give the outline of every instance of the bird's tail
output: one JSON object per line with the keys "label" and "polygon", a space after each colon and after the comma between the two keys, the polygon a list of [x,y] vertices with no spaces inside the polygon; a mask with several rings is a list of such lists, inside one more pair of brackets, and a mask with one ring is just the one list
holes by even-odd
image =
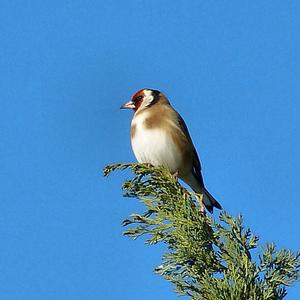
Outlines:
{"label": "bird's tail", "polygon": [[205,187],[203,187],[202,186],[201,191],[203,195],[203,203],[208,211],[211,213],[213,212],[213,208],[215,207],[219,209],[222,209],[222,207],[220,203],[211,195]]}
{"label": "bird's tail", "polygon": [[182,178],[196,193],[200,193],[203,194],[203,203],[207,210],[211,213],[213,212],[213,208],[215,207],[219,209],[222,209],[222,207],[218,201],[211,195],[205,187],[201,173],[196,174],[191,173],[189,177]]}

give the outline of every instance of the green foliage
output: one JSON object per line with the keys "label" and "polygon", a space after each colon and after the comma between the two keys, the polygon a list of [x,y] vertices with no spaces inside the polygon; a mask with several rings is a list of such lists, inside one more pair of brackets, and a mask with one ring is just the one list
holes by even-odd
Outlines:
{"label": "green foliage", "polygon": [[[199,207],[201,196],[188,191],[180,185],[167,169],[158,168],[142,164],[116,164],[107,166],[104,170],[105,177],[117,169],[122,170],[128,168],[132,170],[135,176],[123,184],[124,196],[137,198],[145,204],[146,209],[144,213],[138,214],[133,214],[123,222],[124,226],[130,226],[124,231],[125,235],[135,239],[141,236],[146,236],[146,243],[151,244],[162,242],[167,245],[167,251],[163,256],[161,265],[156,268],[155,272],[174,284],[179,295],[187,295],[190,299],[223,300],[274,300],[283,299],[286,294],[286,287],[299,280],[300,253],[293,253],[289,250],[276,250],[275,244],[267,244],[262,254],[252,252],[258,247],[258,237],[252,234],[249,229],[244,229],[241,216],[233,217],[225,212],[221,213],[218,221],[200,212]],[[258,258],[252,259],[253,253]]]}

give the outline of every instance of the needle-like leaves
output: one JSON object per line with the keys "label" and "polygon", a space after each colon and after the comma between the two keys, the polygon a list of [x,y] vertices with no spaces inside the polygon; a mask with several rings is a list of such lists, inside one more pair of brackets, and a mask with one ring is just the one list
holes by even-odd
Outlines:
{"label": "needle-like leaves", "polygon": [[[201,196],[188,191],[180,185],[167,169],[154,167],[143,164],[116,164],[105,167],[103,175],[108,176],[112,171],[130,168],[134,174],[133,178],[126,181],[123,185],[124,196],[137,198],[145,204],[145,211],[141,213],[133,213],[122,224],[129,227],[123,233],[134,239],[145,235],[147,244],[165,243],[168,249],[162,258],[162,264],[156,268],[155,272],[174,284],[178,294],[187,296],[191,299],[222,300],[274,300],[283,299],[286,295],[286,287],[294,283],[299,279],[300,259],[300,253],[293,253],[287,249],[277,250],[274,244],[268,244],[262,253],[257,253],[258,237],[252,234],[250,230],[243,227],[242,216],[234,217],[223,211],[216,222],[212,217],[201,214],[199,207]],[[253,254],[258,258],[254,259]]]}

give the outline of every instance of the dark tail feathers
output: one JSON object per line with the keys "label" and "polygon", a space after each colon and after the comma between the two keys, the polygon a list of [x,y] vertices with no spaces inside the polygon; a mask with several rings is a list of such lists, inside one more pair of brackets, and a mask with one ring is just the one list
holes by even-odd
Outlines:
{"label": "dark tail feathers", "polygon": [[207,210],[211,213],[213,213],[213,208],[215,207],[219,209],[222,209],[222,207],[220,203],[211,195],[205,187],[202,188],[203,198],[203,202]]}

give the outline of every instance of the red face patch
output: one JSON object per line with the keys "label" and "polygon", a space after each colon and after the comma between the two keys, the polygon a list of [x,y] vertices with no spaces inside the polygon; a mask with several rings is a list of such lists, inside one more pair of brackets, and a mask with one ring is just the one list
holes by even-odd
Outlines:
{"label": "red face patch", "polygon": [[134,94],[132,98],[133,103],[134,101],[135,107],[134,109],[136,112],[141,105],[143,101],[144,97],[144,91],[142,90],[140,90]]}

